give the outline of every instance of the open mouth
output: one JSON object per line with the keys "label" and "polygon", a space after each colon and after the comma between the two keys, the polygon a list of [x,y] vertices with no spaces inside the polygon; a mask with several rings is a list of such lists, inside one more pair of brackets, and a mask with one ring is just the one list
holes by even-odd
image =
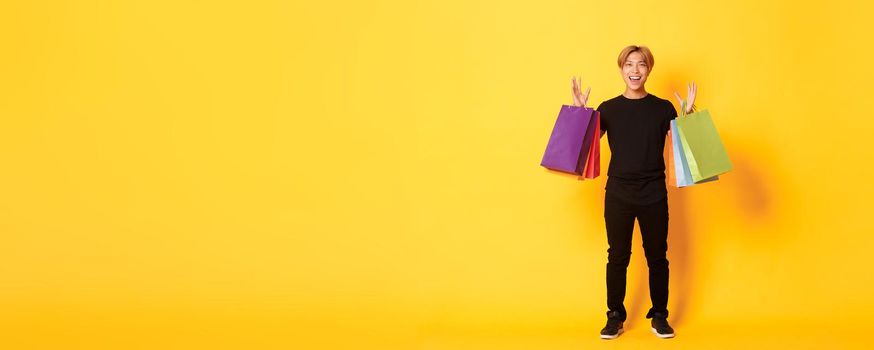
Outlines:
{"label": "open mouth", "polygon": [[629,76],[629,79],[634,82],[638,82],[640,81],[642,77],[640,76]]}

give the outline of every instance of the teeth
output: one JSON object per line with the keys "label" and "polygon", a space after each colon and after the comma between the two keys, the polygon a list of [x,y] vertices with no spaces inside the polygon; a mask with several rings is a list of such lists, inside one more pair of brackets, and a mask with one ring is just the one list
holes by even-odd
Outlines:
{"label": "teeth", "polygon": [[632,80],[640,80],[641,77],[628,77]]}

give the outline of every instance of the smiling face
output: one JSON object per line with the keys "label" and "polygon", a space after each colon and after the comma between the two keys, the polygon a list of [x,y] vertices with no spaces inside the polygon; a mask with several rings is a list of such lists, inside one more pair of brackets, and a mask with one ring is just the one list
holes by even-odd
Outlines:
{"label": "smiling face", "polygon": [[648,66],[644,56],[639,52],[635,51],[628,55],[620,70],[628,90],[639,91],[644,91],[644,85],[647,79],[649,73],[650,67]]}

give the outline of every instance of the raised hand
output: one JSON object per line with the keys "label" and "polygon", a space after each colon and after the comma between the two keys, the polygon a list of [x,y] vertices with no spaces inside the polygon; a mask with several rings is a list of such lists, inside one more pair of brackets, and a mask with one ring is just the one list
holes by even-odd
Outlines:
{"label": "raised hand", "polygon": [[694,81],[688,85],[687,98],[685,102],[678,93],[674,90],[674,94],[678,102],[681,106],[685,106],[685,112],[686,114],[690,113],[693,109],[694,103],[696,97],[697,91],[697,85]]}
{"label": "raised hand", "polygon": [[585,107],[591,88],[587,86],[587,90],[583,94],[581,91],[581,77],[578,82],[577,77],[572,77],[572,93],[574,102],[574,106]]}

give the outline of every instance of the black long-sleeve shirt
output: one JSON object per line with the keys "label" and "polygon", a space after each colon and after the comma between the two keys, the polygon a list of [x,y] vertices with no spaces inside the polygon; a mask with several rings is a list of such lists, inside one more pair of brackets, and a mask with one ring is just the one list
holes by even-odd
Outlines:
{"label": "black long-sleeve shirt", "polygon": [[678,116],[671,102],[649,94],[639,99],[630,99],[621,95],[603,102],[597,108],[601,116],[601,129],[607,133],[609,146],[612,154],[609,166],[606,193],[631,203],[644,205],[653,203],[664,198],[667,194],[665,183],[665,164],[663,153],[667,133],[670,128],[670,121]]}

